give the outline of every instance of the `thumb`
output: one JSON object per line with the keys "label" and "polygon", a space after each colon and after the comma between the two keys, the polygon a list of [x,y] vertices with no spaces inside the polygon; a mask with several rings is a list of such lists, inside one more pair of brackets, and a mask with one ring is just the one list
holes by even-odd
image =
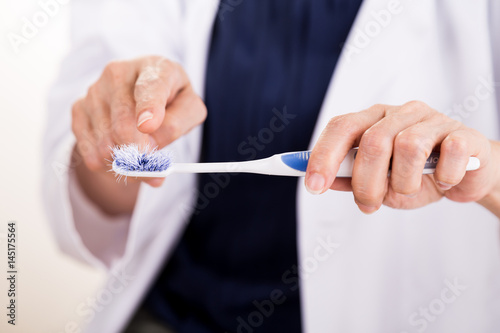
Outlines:
{"label": "thumb", "polygon": [[137,127],[140,132],[147,134],[154,133],[164,121],[165,108],[178,93],[188,82],[185,76],[178,65],[165,60],[159,61],[155,64],[149,64],[143,67],[140,72],[134,88],[134,95],[136,103],[136,117]]}

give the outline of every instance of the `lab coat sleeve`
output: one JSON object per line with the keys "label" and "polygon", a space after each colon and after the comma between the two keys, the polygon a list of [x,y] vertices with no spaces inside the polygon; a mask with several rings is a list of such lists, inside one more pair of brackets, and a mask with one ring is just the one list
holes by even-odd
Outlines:
{"label": "lab coat sleeve", "polygon": [[[79,160],[70,161],[76,140],[71,130],[71,105],[79,98],[85,95],[88,87],[98,79],[104,67],[113,59],[126,59],[146,55],[159,54],[177,61],[181,61],[178,40],[174,39],[173,29],[164,26],[165,19],[170,26],[179,26],[181,4],[176,1],[151,1],[149,7],[138,1],[120,2],[122,1],[74,0],[71,5],[71,45],[69,53],[62,63],[58,77],[49,93],[47,122],[43,145],[43,175],[42,194],[49,222],[60,249],[68,255],[95,266],[109,270],[122,256],[128,240],[128,228],[131,217],[126,215],[115,218],[107,217],[87,199],[79,187],[72,166],[83,161]],[[155,26],[159,30],[155,34],[145,31],[145,37],[138,32],[134,36],[126,29],[135,29],[140,24],[132,24],[133,20],[148,22],[148,26]],[[147,45],[158,45],[158,47],[142,47],[141,42],[148,38]],[[151,38],[158,38],[158,43],[152,43]],[[124,43],[121,39],[128,38],[129,43]],[[173,19],[168,20],[169,14]]]}

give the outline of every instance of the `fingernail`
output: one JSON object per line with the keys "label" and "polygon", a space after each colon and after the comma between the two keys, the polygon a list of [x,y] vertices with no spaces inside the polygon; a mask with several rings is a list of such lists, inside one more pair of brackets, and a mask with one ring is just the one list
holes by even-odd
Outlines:
{"label": "fingernail", "polygon": [[316,195],[322,193],[323,190],[325,186],[325,180],[323,176],[317,173],[313,173],[310,177],[309,176],[306,184],[306,189],[312,194]]}
{"label": "fingernail", "polygon": [[144,123],[147,121],[152,119],[153,117],[153,113],[149,111],[145,111],[139,116],[138,120],[137,127],[139,127]]}
{"label": "fingernail", "polygon": [[438,181],[436,182],[440,188],[441,189],[447,191],[445,190],[449,190],[454,186],[449,184],[448,184],[444,182]]}
{"label": "fingernail", "polygon": [[366,214],[370,214],[374,213],[377,209],[377,207],[365,206],[367,205],[359,204],[359,203],[357,204],[359,208],[362,212]]}

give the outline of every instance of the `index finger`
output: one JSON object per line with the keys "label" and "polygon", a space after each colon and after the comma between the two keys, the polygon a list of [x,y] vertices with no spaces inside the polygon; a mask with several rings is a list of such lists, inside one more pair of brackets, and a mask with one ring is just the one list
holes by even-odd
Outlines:
{"label": "index finger", "polygon": [[333,183],[341,163],[349,151],[365,131],[384,117],[385,113],[390,107],[386,105],[376,105],[362,112],[348,114],[332,118],[327,125],[313,149],[308,164],[305,180],[306,187],[309,192],[313,194],[319,194],[325,192]]}

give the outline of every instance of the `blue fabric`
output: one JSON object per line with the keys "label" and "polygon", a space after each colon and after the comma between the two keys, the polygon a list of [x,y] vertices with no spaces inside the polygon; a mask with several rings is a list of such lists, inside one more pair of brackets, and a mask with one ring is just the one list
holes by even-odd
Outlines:
{"label": "blue fabric", "polygon": [[[166,266],[149,293],[146,303],[151,311],[180,333],[231,332],[301,332],[300,296],[297,276],[296,217],[296,178],[243,174],[203,175],[199,176],[197,205],[188,227]],[[307,149],[322,102],[341,50],[362,0],[244,0],[240,2],[223,2],[223,6],[235,5],[217,18],[214,25],[207,68],[205,101],[208,108],[208,117],[205,123],[201,158],[203,162],[240,161],[266,157],[278,153]]]}

